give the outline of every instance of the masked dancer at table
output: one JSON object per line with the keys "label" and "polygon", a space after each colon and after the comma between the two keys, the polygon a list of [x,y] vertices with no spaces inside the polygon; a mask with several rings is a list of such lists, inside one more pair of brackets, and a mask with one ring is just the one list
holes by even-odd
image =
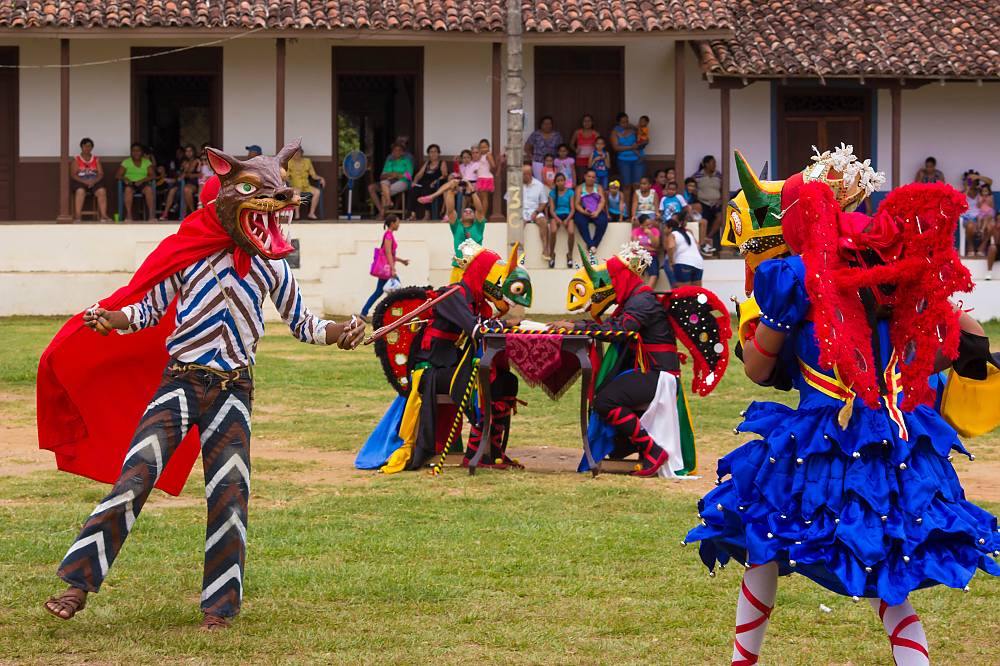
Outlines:
{"label": "masked dancer at table", "polygon": [[[390,383],[400,393],[359,453],[354,465],[362,469],[380,468],[385,474],[421,468],[444,447],[461,450],[457,427],[464,415],[471,424],[462,466],[467,466],[481,446],[488,446],[478,467],[504,469],[523,466],[506,455],[507,440],[518,391],[518,379],[505,365],[491,368],[492,423],[490,433],[482,433],[482,413],[474,395],[479,349],[479,331],[484,327],[502,331],[503,326],[496,318],[505,315],[512,305],[530,306],[532,293],[529,274],[518,264],[518,246],[505,264],[495,253],[468,239],[459,246],[460,279],[454,284],[433,291],[426,288],[404,288],[387,297],[375,311],[373,321],[380,327],[406,314],[430,298],[453,292],[435,305],[420,324],[400,327],[375,344]],[[452,405],[439,405],[438,396],[450,396]]]}
{"label": "masked dancer at table", "polygon": [[[593,470],[605,456],[621,457],[638,451],[640,464],[630,474],[645,477],[661,473],[665,476],[685,475],[695,470],[694,434],[687,402],[679,383],[681,361],[677,347],[678,338],[689,348],[695,361],[693,389],[702,396],[711,392],[721,379],[728,363],[729,313],[713,292],[697,287],[687,287],[660,295],[644,284],[644,274],[653,259],[637,242],[630,242],[604,263],[593,267],[581,248],[583,266],[568,286],[568,309],[575,312],[588,306],[594,322],[554,322],[550,329],[589,333],[609,343],[592,385],[592,416],[588,434],[593,460],[583,459],[579,470]],[[612,315],[602,320],[603,314],[614,304],[618,304]]]}
{"label": "masked dancer at table", "polygon": [[283,181],[284,165],[300,144],[296,141],[284,147],[276,157],[259,156],[243,162],[211,148],[207,156],[218,177],[210,178],[200,195],[204,207],[194,212],[150,254],[127,285],[66,323],[42,355],[38,375],[38,422],[40,447],[54,451],[59,468],[115,485],[92,512],[59,567],[58,575],[70,588],[44,604],[47,611],[64,620],[83,610],[89,593],[99,591],[154,486],[176,495],[181,491],[200,449],[203,457],[208,511],[201,604],[204,629],[223,628],[241,610],[250,476],[249,447],[255,353],[264,328],[262,308],[268,296],[291,331],[301,342],[354,348],[363,336],[364,326],[358,319],[339,324],[314,316],[304,304],[296,280],[285,258],[293,249],[285,230],[300,200]]}
{"label": "masked dancer at table", "polygon": [[929,664],[928,643],[909,598],[912,591],[938,584],[965,589],[978,568],[997,576],[1000,541],[996,517],[967,501],[952,464],[952,451],[970,456],[935,407],[934,375],[956,359],[963,372],[985,376],[989,345],[979,324],[949,300],[954,293],[971,291],[972,284],[953,247],[955,225],[966,204],[962,196],[946,184],[912,184],[890,192],[874,217],[851,211],[885,180],[845,147],[815,156],[814,164],[783,182],[761,182],[737,153],[743,197],[730,205],[731,239],[739,237],[746,254],[765,250],[781,255],[756,264],[752,282],[760,317],[743,316],[741,331],[746,374],[756,383],[799,391],[799,406],[752,402],[736,431],[760,435],[718,461],[719,485],[698,504],[703,524],[689,532],[687,542],[700,541],[700,556],[710,570],[733,559],[746,566],[738,602],[732,665],[756,664],[775,599],[778,576],[798,573],[841,595],[867,599],[884,625],[896,664]]}

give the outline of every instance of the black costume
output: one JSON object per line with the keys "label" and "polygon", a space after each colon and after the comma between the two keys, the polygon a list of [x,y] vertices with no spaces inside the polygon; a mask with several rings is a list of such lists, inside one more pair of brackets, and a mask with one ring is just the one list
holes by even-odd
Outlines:
{"label": "black costume", "polygon": [[599,416],[615,428],[620,440],[629,442],[626,450],[617,450],[619,456],[637,450],[644,469],[658,468],[666,458],[666,452],[652,440],[639,423],[644,407],[654,400],[661,370],[679,375],[679,361],[674,333],[668,319],[666,309],[647,286],[634,285],[630,293],[618,307],[614,315],[602,322],[578,322],[575,327],[582,330],[637,333],[641,342],[642,364],[638,363],[636,341],[630,340],[614,343],[618,353],[618,359],[607,379],[595,392],[593,407]]}
{"label": "black costume", "polygon": [[[428,323],[414,341],[411,361],[415,370],[424,369],[418,388],[422,396],[418,434],[412,458],[406,469],[416,469],[424,465],[428,459],[434,456],[437,436],[437,396],[450,394],[457,405],[470,379],[475,350],[473,341],[477,334],[481,322],[491,315],[490,307],[481,296],[478,300],[474,291],[463,279],[460,283],[462,289],[435,305]],[[518,390],[517,377],[507,369],[495,368],[491,383],[493,418],[489,440],[491,447],[489,460],[480,466],[511,465],[505,454],[507,433]],[[465,413],[472,425],[465,457],[466,463],[475,455],[482,441],[482,417],[476,413],[475,405],[468,405]],[[437,294],[444,293],[448,288],[441,288]]]}

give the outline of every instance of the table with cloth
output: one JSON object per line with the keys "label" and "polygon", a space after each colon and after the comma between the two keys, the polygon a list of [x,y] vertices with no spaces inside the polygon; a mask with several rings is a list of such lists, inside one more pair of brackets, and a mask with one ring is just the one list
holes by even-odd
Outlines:
{"label": "table with cloth", "polygon": [[[490,404],[490,378],[492,368],[508,363],[528,385],[540,388],[553,400],[560,398],[572,385],[578,377],[582,377],[580,408],[581,436],[585,455],[592,465],[597,466],[591,454],[588,436],[589,396],[593,367],[591,356],[594,350],[594,339],[589,335],[526,331],[514,328],[503,332],[488,332],[481,335],[482,353],[479,365],[479,391],[482,404]],[[469,474],[474,474],[485,447],[481,447],[469,465]],[[488,433],[491,423],[490,410],[485,410],[483,429]]]}

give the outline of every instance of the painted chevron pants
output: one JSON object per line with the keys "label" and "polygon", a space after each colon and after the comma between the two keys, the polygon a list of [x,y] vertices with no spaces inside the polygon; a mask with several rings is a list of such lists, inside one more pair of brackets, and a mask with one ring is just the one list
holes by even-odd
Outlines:
{"label": "painted chevron pants", "polygon": [[249,446],[251,433],[250,418],[253,386],[247,370],[240,371],[228,380],[209,371],[172,366],[167,369],[162,383],[143,414],[125,459],[121,474],[110,493],[94,509],[58,569],[58,576],[72,586],[97,593],[163,469],[191,427],[197,427],[200,434],[208,510],[201,610],[208,614],[231,617],[239,613],[242,597],[242,582],[245,560],[250,471]]}

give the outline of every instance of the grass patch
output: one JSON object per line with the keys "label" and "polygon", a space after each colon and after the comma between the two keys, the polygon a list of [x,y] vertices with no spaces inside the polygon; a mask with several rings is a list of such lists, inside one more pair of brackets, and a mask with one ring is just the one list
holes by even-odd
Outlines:
{"label": "grass patch", "polygon": [[[680,539],[696,521],[696,494],[680,485],[617,477],[519,473],[372,476],[364,483],[314,485],[301,482],[316,462],[256,458],[250,517],[245,609],[234,631],[207,636],[197,631],[204,525],[203,484],[198,466],[179,500],[154,493],[102,591],[72,623],[61,623],[42,612],[41,601],[61,588],[53,572],[81,523],[108,487],[50,470],[0,478],[0,663],[48,664],[203,663],[316,664],[727,664],[740,571],[730,569],[710,580],[693,548],[679,548]],[[260,349],[254,435],[318,450],[356,451],[392,398],[373,355],[301,345],[273,324]],[[799,576],[783,579],[763,659],[772,664],[886,664],[890,659],[885,635],[868,605],[831,594]],[[992,620],[1000,611],[1000,581],[978,576],[969,594],[938,588],[913,595],[928,632],[935,663],[992,660],[997,644]],[[8,427],[34,422],[33,383],[37,357],[60,323],[53,319],[0,319],[0,415]],[[747,401],[791,397],[751,386],[736,366],[711,398],[693,400],[703,473],[712,473],[715,458],[739,442],[729,433]],[[518,415],[511,443],[578,447],[578,403],[573,391],[557,404],[527,388],[528,406]],[[1000,460],[997,433],[972,443],[981,460]]]}

